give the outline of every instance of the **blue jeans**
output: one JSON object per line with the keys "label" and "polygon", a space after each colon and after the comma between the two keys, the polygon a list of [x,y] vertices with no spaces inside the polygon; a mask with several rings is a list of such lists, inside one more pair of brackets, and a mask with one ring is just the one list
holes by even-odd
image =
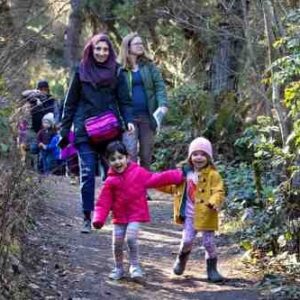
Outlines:
{"label": "blue jeans", "polygon": [[90,212],[94,210],[95,183],[95,179],[97,162],[97,153],[93,149],[88,143],[81,143],[76,145],[78,152],[79,157],[80,179],[80,186],[81,194],[82,208],[83,212]]}
{"label": "blue jeans", "polygon": [[[95,181],[96,173],[98,173],[98,165],[99,167],[98,160],[99,156],[97,152],[91,147],[89,143],[81,143],[76,145],[78,152],[79,159],[80,185],[81,194],[82,208],[83,212],[90,212],[94,210]],[[104,161],[101,159],[104,174],[103,179],[105,178],[107,171]]]}
{"label": "blue jeans", "polygon": [[40,160],[41,166],[40,165],[42,174],[50,174],[52,170],[51,171],[51,167],[53,163],[53,158],[54,160],[52,153],[46,150],[40,150],[40,156],[41,162]]}

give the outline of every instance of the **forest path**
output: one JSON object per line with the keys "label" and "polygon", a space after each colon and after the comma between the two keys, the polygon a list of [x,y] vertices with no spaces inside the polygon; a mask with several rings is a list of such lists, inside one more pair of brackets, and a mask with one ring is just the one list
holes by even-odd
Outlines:
{"label": "forest path", "polygon": [[[259,291],[254,287],[259,278],[249,272],[239,261],[242,254],[239,248],[230,236],[220,235],[217,239],[220,265],[219,270],[227,279],[223,284],[216,284],[208,283],[205,275],[204,250],[199,246],[200,237],[198,237],[184,276],[172,275],[172,268],[180,242],[181,234],[181,228],[172,223],[172,205],[170,197],[162,193],[151,191],[152,199],[149,203],[152,215],[152,223],[143,225],[140,234],[140,261],[146,275],[144,284],[132,282],[128,276],[119,282],[110,281],[107,276],[111,269],[113,263],[111,251],[111,225],[105,225],[101,231],[94,231],[90,234],[80,234],[81,218],[78,186],[70,186],[68,178],[57,177],[46,180],[47,193],[39,210],[35,227],[26,242],[27,254],[31,264],[26,268],[31,282],[29,286],[32,299],[99,299],[103,300],[128,299],[170,299],[231,300],[235,299],[250,300],[259,299]],[[127,266],[127,254],[125,260]]]}

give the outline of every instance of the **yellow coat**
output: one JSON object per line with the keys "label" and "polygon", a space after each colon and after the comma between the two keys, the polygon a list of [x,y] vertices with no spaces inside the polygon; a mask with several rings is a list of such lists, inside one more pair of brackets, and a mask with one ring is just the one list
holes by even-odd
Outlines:
{"label": "yellow coat", "polygon": [[[194,219],[194,228],[199,231],[218,230],[218,212],[214,209],[208,207],[210,204],[217,208],[220,208],[224,200],[225,195],[223,181],[219,173],[213,166],[210,165],[200,171],[198,175],[199,180],[197,186],[195,198]],[[186,186],[186,181],[181,184],[176,186],[174,185],[158,189],[164,192],[174,194],[174,221],[178,224],[183,224],[185,216],[185,208],[187,199]]]}

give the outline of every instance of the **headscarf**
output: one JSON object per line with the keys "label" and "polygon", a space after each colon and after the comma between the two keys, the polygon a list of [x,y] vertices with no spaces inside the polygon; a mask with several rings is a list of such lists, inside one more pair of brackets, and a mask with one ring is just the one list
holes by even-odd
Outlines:
{"label": "headscarf", "polygon": [[[94,85],[99,84],[103,86],[107,86],[113,84],[115,80],[116,68],[117,63],[116,62],[116,55],[114,50],[112,44],[107,35],[103,34],[97,34],[90,39],[86,45],[83,51],[83,56],[80,63],[79,68],[79,72],[80,80],[84,82],[89,82]],[[107,43],[109,47],[109,54],[108,58],[105,62],[101,63],[98,62],[94,59],[93,52],[94,45],[100,41],[103,41]]]}

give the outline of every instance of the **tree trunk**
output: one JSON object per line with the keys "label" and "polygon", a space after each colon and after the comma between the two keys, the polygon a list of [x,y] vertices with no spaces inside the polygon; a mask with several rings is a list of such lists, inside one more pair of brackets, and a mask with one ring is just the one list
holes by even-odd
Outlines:
{"label": "tree trunk", "polygon": [[[251,115],[251,119],[254,120],[256,119],[258,115],[271,115],[271,107],[270,102],[266,95],[262,81],[261,71],[257,62],[257,55],[255,55],[255,50],[253,46],[253,40],[255,40],[252,34],[249,17],[249,13],[251,10],[253,3],[250,4],[248,0],[242,0],[241,3],[243,14],[243,27],[246,45],[246,63],[244,69],[247,73],[248,77],[247,80],[249,83],[249,90],[252,103]],[[255,13],[260,15],[260,11],[255,10]]]}
{"label": "tree trunk", "polygon": [[81,30],[82,26],[83,18],[81,10],[81,0],[71,0],[71,11],[67,28],[65,34],[65,58],[67,65],[71,70],[78,64],[80,57],[80,52],[81,48],[80,43]]}
{"label": "tree trunk", "polygon": [[[242,35],[241,31],[235,23],[234,18],[236,17],[240,19],[242,18],[242,11],[239,5],[234,4],[229,11],[224,9],[222,16],[222,21],[219,26],[219,33],[218,31],[219,40],[216,53],[213,57],[210,73],[210,88],[213,94],[217,96],[224,93],[237,90],[237,73],[239,64],[238,60],[242,51],[243,46],[240,38],[235,36],[240,36]],[[219,6],[223,11],[224,7]]]}
{"label": "tree trunk", "polygon": [[272,28],[276,26],[272,17],[273,13],[272,11],[273,7],[271,1],[262,1],[262,6],[264,18],[265,29],[265,33],[267,41],[268,53],[268,60],[270,68],[271,77],[272,85],[272,101],[273,107],[276,113],[279,125],[282,140],[282,144],[285,145],[287,140],[288,134],[288,128],[286,124],[285,115],[286,115],[283,108],[280,103],[280,88],[279,83],[275,81],[274,74],[274,70],[272,66],[273,61],[276,59],[276,53],[273,47],[273,44],[275,40],[274,35]]}

